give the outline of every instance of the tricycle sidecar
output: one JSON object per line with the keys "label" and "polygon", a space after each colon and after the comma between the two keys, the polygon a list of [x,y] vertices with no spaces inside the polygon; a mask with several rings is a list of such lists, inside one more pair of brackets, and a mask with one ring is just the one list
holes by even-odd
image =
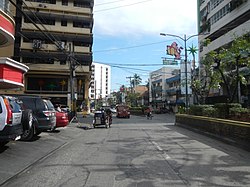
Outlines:
{"label": "tricycle sidecar", "polygon": [[111,127],[110,126],[109,122],[106,115],[104,111],[96,111],[94,114],[93,127],[95,128],[97,126],[105,126],[107,128]]}

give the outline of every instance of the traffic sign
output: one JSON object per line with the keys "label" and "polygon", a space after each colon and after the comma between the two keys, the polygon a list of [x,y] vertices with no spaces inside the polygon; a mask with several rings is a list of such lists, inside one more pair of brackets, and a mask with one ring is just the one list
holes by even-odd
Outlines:
{"label": "traffic sign", "polygon": [[169,60],[163,59],[163,65],[178,65],[178,61],[173,60]]}

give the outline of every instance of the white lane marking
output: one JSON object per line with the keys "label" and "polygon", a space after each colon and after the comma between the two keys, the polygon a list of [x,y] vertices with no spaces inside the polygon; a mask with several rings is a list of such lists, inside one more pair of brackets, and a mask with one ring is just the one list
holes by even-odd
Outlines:
{"label": "white lane marking", "polygon": [[[152,141],[152,143],[156,146],[159,151],[163,151],[163,150],[156,142]],[[172,159],[171,158],[168,154],[164,153],[163,155],[166,160]]]}
{"label": "white lane marking", "polygon": [[163,151],[163,150],[156,142],[152,141],[152,143],[156,146],[159,151]]}
{"label": "white lane marking", "polygon": [[171,159],[171,158],[168,154],[164,153],[164,158],[167,160]]}

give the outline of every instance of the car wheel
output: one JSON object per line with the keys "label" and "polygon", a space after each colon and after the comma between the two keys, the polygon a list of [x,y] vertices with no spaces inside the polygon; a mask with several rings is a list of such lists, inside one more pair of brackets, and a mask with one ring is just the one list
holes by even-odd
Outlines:
{"label": "car wheel", "polygon": [[33,119],[32,110],[25,110],[23,113],[22,118],[23,130],[23,134],[21,136],[21,140],[30,141],[34,136],[34,130]]}
{"label": "car wheel", "polygon": [[9,141],[1,141],[0,144],[0,148],[6,145]]}
{"label": "car wheel", "polygon": [[56,126],[55,126],[51,128],[51,132],[55,132],[56,128]]}
{"label": "car wheel", "polygon": [[37,136],[42,133],[42,131],[37,129],[36,130],[35,135]]}
{"label": "car wheel", "polygon": [[33,120],[32,110],[28,109],[26,110],[24,110],[22,114],[22,124],[24,129],[28,129],[32,126]]}

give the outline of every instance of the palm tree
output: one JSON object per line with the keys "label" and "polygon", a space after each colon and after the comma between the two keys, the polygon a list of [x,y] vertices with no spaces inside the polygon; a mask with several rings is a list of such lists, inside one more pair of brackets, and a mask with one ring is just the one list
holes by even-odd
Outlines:
{"label": "palm tree", "polygon": [[139,75],[135,74],[134,73],[133,80],[132,78],[131,83],[133,87],[134,88],[142,82],[142,80]]}
{"label": "palm tree", "polygon": [[194,47],[192,43],[192,46],[188,48],[190,49],[186,50],[189,51],[189,54],[192,54],[193,60],[192,61],[192,66],[194,71],[195,69],[195,54],[197,54],[198,49],[195,45]]}

